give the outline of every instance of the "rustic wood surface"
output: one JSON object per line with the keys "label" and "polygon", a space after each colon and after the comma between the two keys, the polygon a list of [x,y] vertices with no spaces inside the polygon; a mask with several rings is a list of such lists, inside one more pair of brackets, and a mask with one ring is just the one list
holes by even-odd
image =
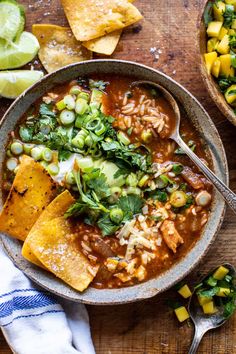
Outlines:
{"label": "rustic wood surface", "polygon": [[[137,61],[155,68],[169,75],[183,85],[198,98],[207,110],[215,123],[223,140],[227,155],[230,173],[230,186],[236,192],[236,161],[235,157],[236,145],[236,128],[229,123],[219,111],[210,98],[203,85],[199,72],[197,58],[196,25],[199,12],[205,0],[137,0],[136,4],[145,17],[141,23],[125,30],[118,47],[113,57],[117,58]],[[173,295],[170,291],[144,302],[119,306],[105,307],[88,307],[90,315],[93,340],[98,354],[152,354],[156,353],[181,354],[187,353],[192,338],[193,328],[187,324],[179,325],[172,313],[165,304],[165,300]],[[227,261],[236,265],[235,257],[236,245],[236,218],[231,211],[227,209],[224,223],[216,241],[203,261],[189,277],[190,282],[222,262]],[[224,327],[206,334],[199,349],[200,354],[231,354],[236,353],[236,314]],[[25,5],[27,16],[27,27],[30,31],[32,23],[52,23],[63,25],[67,24],[59,0],[39,0],[33,1],[23,0],[19,1]],[[4,339],[0,333],[0,354],[7,354],[11,352]],[[0,117],[10,103],[1,98],[0,103]],[[152,49],[156,47],[155,54]]]}

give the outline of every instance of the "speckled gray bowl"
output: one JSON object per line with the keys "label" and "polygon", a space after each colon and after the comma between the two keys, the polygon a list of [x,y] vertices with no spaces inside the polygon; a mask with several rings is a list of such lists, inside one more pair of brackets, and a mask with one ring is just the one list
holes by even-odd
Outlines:
{"label": "speckled gray bowl", "polygon": [[[12,104],[1,121],[0,126],[0,165],[2,166],[5,152],[4,147],[7,141],[9,132],[13,129],[24,112],[40,97],[55,86],[76,78],[79,76],[88,76],[93,73],[106,74],[131,75],[137,79],[154,81],[162,85],[171,92],[176,97],[199,132],[207,143],[213,162],[214,170],[218,177],[222,179],[225,183],[228,183],[228,172],[227,163],[223,146],[214,124],[206,112],[193,96],[180,85],[165,75],[146,66],[131,62],[115,60],[95,60],[71,65],[46,76],[23,94]],[[112,289],[98,290],[91,287],[82,293],[77,292],[52,275],[31,264],[22,258],[21,253],[21,243],[4,235],[1,235],[2,242],[6,250],[17,266],[30,278],[41,286],[58,295],[68,299],[89,304],[105,305],[106,304],[118,304],[141,300],[151,297],[167,289],[189,273],[205,254],[213,241],[221,225],[224,214],[225,204],[223,200],[219,195],[215,193],[210,217],[201,237],[187,254],[187,255],[170,269],[159,276],[144,283],[130,287],[118,289]],[[2,203],[2,195],[0,195],[0,200]]]}

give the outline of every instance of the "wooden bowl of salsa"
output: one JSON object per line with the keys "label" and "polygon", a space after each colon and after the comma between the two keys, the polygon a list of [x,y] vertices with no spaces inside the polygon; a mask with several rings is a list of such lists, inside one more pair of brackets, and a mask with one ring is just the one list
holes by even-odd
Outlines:
{"label": "wooden bowl of salsa", "polygon": [[[58,295],[76,301],[91,304],[120,304],[149,298],[171,287],[193,269],[207,251],[222,223],[225,207],[225,203],[204,177],[173,141],[167,139],[168,133],[174,123],[173,111],[165,99],[151,87],[133,87],[132,82],[139,80],[154,81],[169,90],[178,100],[182,115],[181,134],[192,149],[212,168],[219,178],[228,184],[228,170],[224,149],[216,128],[206,112],[193,96],[175,81],[158,71],[137,63],[117,60],[97,60],[70,65],[44,77],[15,101],[2,119],[0,129],[1,149],[0,154],[1,172],[1,203],[6,202],[0,217],[1,238],[6,250],[17,266],[30,278],[41,286]],[[43,194],[43,200],[47,199],[46,207],[38,197],[32,211],[28,207],[36,187],[44,192],[47,183],[51,184],[50,191]],[[23,206],[23,216],[13,207],[14,201]],[[25,181],[19,179],[22,174]],[[31,219],[27,213],[33,213]]]}

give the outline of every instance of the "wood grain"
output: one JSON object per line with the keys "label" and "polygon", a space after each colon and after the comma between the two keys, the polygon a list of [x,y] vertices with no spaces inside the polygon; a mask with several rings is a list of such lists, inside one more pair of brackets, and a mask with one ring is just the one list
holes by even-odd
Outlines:
{"label": "wood grain", "polygon": [[[182,84],[197,97],[210,114],[218,129],[226,150],[230,173],[230,187],[236,192],[236,161],[235,157],[236,145],[236,128],[229,123],[219,111],[207,93],[200,78],[197,59],[196,24],[199,11],[202,7],[204,0],[137,0],[136,4],[145,17],[140,26],[135,25],[124,31],[117,50],[113,57],[116,58],[137,61],[158,69],[170,76]],[[165,300],[171,296],[171,291],[144,302],[120,306],[104,307],[87,307],[90,314],[92,333],[97,354],[152,354],[157,353],[180,354],[187,353],[192,338],[193,328],[187,324],[179,325],[171,312],[165,305]],[[202,275],[213,267],[225,261],[235,264],[236,238],[236,217],[228,208],[224,222],[216,241],[203,261],[189,277],[192,281]],[[199,354],[229,354],[236,353],[236,314],[225,326],[213,332],[206,334],[199,349]],[[25,5],[27,12],[27,27],[30,31],[32,23],[53,23],[61,25],[67,24],[59,0],[45,0],[29,1],[20,1]],[[9,354],[10,350],[0,334],[0,354]],[[0,110],[1,116],[9,103],[1,98],[0,103]],[[155,46],[157,50],[153,55],[149,50]]]}

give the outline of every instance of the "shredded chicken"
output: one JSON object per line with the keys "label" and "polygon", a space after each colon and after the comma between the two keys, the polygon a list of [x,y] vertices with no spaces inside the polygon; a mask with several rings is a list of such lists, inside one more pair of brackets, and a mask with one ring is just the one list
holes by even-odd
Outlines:
{"label": "shredded chicken", "polygon": [[176,253],[176,250],[179,245],[184,243],[183,239],[179,234],[175,227],[174,222],[170,220],[165,220],[161,226],[161,228],[160,228],[163,235],[163,238],[167,246],[175,253]]}

